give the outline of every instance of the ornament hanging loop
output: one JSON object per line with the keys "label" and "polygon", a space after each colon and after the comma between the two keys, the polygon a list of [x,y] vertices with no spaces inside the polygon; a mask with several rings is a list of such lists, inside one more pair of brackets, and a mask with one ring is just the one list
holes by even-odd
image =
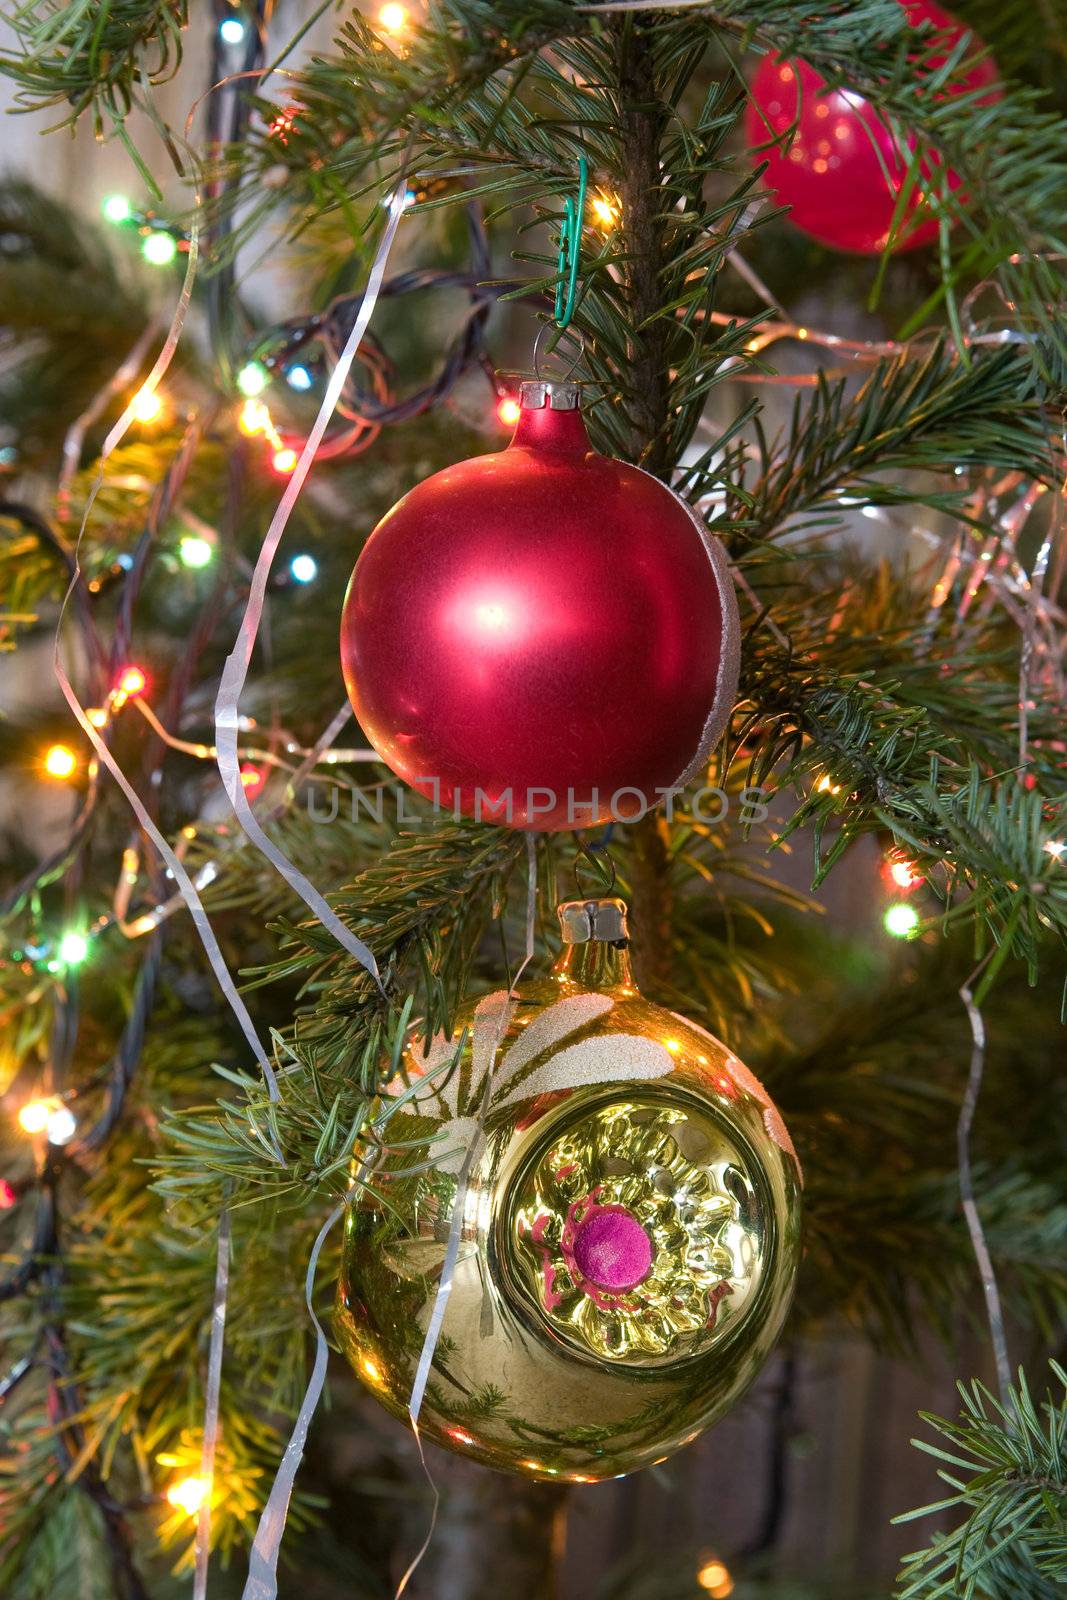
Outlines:
{"label": "ornament hanging loop", "polygon": [[579,897],[583,897],[588,893],[582,882],[582,871],[591,872],[597,881],[595,893],[599,895],[611,896],[615,888],[617,875],[615,862],[607,851],[608,838],[596,846],[591,846],[576,836],[578,850],[573,867],[573,873]]}
{"label": "ornament hanging loop", "polygon": [[[533,354],[533,365],[536,382],[546,381],[541,366],[541,346],[547,335],[552,335],[552,342],[549,348],[549,353],[556,349],[563,331],[554,324],[546,321],[541,324],[535,339]],[[567,383],[577,369],[585,353],[586,346],[584,337],[579,329],[575,328],[571,332],[571,336],[576,342],[577,348],[570,365],[560,379],[552,381]]]}
{"label": "ornament hanging loop", "polygon": [[557,263],[557,279],[554,309],[555,324],[560,331],[566,330],[571,321],[576,301],[582,226],[584,214],[588,177],[588,168],[585,156],[581,155],[578,160],[578,196],[570,195],[566,199],[560,236]]}

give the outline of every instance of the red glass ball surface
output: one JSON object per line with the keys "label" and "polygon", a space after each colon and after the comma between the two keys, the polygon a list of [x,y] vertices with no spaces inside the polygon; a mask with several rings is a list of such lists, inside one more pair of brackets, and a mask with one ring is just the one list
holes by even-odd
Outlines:
{"label": "red glass ball surface", "polygon": [[[868,100],[842,87],[826,93],[826,82],[808,63],[766,55],[752,83],[745,121],[747,142],[756,149],[800,120],[789,148],[758,150],[758,160],[768,160],[765,181],[790,208],[789,219],[800,229],[828,246],[846,251],[873,254],[884,250],[909,161]],[[939,223],[917,194],[912,197],[894,248],[907,251],[935,240]],[[932,0],[909,0],[903,6],[912,27],[926,22],[955,41],[968,29]],[[974,63],[954,92],[996,86],[1000,74],[988,56]],[[960,176],[950,169],[947,180],[953,189],[960,187]],[[975,38],[974,51],[982,49]]]}
{"label": "red glass ball surface", "polygon": [[509,448],[451,466],[415,487],[377,524],[356,564],[342,613],[341,654],[346,685],[361,727],[393,772],[444,807],[487,820],[540,829],[572,828],[641,813],[699,768],[730,714],[736,687],[739,627],[732,585],[721,550],[680,497],[640,469],[592,452],[579,411],[524,407]]}

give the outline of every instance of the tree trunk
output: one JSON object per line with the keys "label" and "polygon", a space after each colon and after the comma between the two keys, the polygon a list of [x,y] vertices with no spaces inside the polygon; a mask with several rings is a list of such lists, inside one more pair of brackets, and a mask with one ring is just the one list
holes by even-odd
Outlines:
{"label": "tree trunk", "polygon": [[[663,322],[650,321],[661,306],[660,269],[663,258],[662,184],[659,153],[666,117],[657,97],[651,29],[632,17],[618,24],[620,47],[619,89],[624,178],[621,196],[631,334],[628,346],[636,396],[631,414],[631,460],[666,480],[674,464],[668,459],[665,426],[669,411],[669,387]],[[671,968],[672,911],[668,841],[670,830],[660,812],[647,815],[630,830],[634,849],[632,865],[633,954],[636,982],[653,997],[668,982]]]}
{"label": "tree trunk", "polygon": [[[415,1592],[440,1600],[498,1600],[502,1594],[528,1600],[558,1600],[558,1574],[565,1543],[568,1490],[562,1486],[503,1482],[480,1468],[458,1462],[449,1467],[448,1495]],[[631,414],[630,456],[646,470],[666,478],[670,471],[664,426],[669,412],[669,381],[661,326],[648,322],[660,305],[659,269],[662,258],[661,182],[659,152],[665,118],[657,100],[651,38],[642,24],[631,19],[619,25],[619,81],[624,178],[621,189],[630,325],[629,353],[637,396]],[[669,976],[671,960],[671,908],[668,833],[660,815],[649,815],[634,827],[633,893],[637,979],[652,992]]]}

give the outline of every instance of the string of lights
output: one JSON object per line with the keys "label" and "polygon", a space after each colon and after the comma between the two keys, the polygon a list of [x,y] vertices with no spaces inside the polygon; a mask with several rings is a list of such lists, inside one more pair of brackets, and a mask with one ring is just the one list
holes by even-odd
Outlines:
{"label": "string of lights", "polygon": [[[13,1298],[48,1273],[54,1286],[63,1270],[56,1187],[64,1164],[101,1148],[119,1123],[138,1065],[158,982],[166,920],[186,903],[154,882],[146,902],[129,915],[143,867],[135,842],[124,849],[111,912],[87,927],[77,918],[16,954],[49,977],[56,1022],[50,1076],[17,1110],[17,1122],[37,1148],[35,1225],[21,1258],[0,1284],[0,1298]],[[462,290],[470,304],[433,378],[406,396],[393,395],[393,367],[378,342],[367,335],[337,408],[341,424],[319,447],[319,456],[353,455],[369,446],[382,430],[445,404],[468,372],[483,371],[502,425],[515,422],[515,403],[491,361],[486,333],[493,308],[504,295],[542,307],[543,295],[523,296],[520,280],[489,284],[491,254],[481,209],[474,201],[466,206],[470,260],[467,271],[408,270],[384,281],[379,295],[386,301],[426,290]],[[270,401],[283,383],[294,397],[317,389],[350,335],[364,292],[339,296],[326,310],[250,336],[229,360],[222,308],[231,297],[232,279],[219,274],[208,288],[213,347],[221,370],[235,369],[233,423],[246,437],[264,439],[274,471],[284,477],[298,466],[300,435],[276,424]],[[88,584],[75,582],[74,598],[92,684],[91,723],[105,735],[127,707],[137,710],[161,751],[147,766],[148,792],[153,793],[165,748],[208,762],[217,759],[216,745],[179,738],[181,692],[160,716],[147,699],[151,687],[146,669],[130,659],[135,607],[149,559],[211,415],[205,411],[187,427],[129,567],[120,575],[121,597],[113,639],[105,651],[94,624]],[[91,1127],[79,1134],[77,1087],[63,1083],[77,1033],[77,970],[91,955],[93,942],[115,927],[127,939],[145,938],[130,1011],[108,1069],[103,1105]],[[1036,653],[1052,658],[1049,630],[1064,620],[1055,603],[1056,582],[1045,597],[1017,558],[1018,514],[994,542],[953,550],[953,576],[940,575],[934,595],[949,594],[961,565],[971,563],[957,615],[961,621],[984,584],[1019,602],[1028,627],[1033,620]],[[54,743],[43,752],[40,770],[53,782],[84,781],[76,814],[63,844],[7,897],[0,913],[20,912],[34,894],[66,874],[76,896],[78,856],[88,842],[99,791],[99,764],[67,744]],[[303,746],[282,730],[283,754],[254,742],[239,747],[244,795],[254,801],[266,785],[265,768],[306,776],[345,764],[377,761],[375,752],[358,748]],[[177,225],[116,195],[104,202],[106,220],[136,237],[144,261],[162,270],[189,257],[190,241]],[[850,341],[784,319],[768,325],[748,344],[752,357],[787,339],[820,347],[852,367],[915,348],[895,341]],[[0,1381],[1,1401],[48,1350],[52,1396],[67,1434],[72,1434],[76,1389],[68,1387],[61,1316],[50,1310],[45,1336]],[[243,70],[254,73],[261,63],[269,6],[258,4],[249,15],[228,9],[217,27],[215,79],[225,70],[228,54],[244,49]],[[921,923],[913,901],[927,875],[899,852],[887,856],[884,873],[897,899],[885,912],[885,931],[895,937],[912,937]],[[68,436],[64,489],[77,466],[89,427],[140,370],[156,328],[152,324]],[[211,566],[219,543],[214,530],[202,524],[183,534],[177,548],[182,565],[192,570]],[[210,1495],[211,1483],[200,1475],[185,1475],[170,1484],[164,1495],[172,1506],[193,1518]],[[168,400],[157,384],[147,380],[131,396],[134,419],[146,428],[165,420]],[[36,533],[74,576],[73,558],[65,543],[30,509],[5,505],[2,511]],[[724,1563],[710,1554],[696,1573],[699,1586],[713,1598],[730,1595],[734,1583]],[[618,226],[622,212],[617,198],[601,190],[589,199],[589,220],[606,232]],[[818,374],[766,374],[739,363],[735,379],[800,387],[820,381]],[[288,578],[298,586],[316,581],[316,558],[302,551],[288,561]],[[412,23],[404,6],[386,4],[378,14],[382,28],[400,37]],[[224,846],[194,879],[198,889],[212,882],[224,865]],[[202,831],[200,818],[183,825],[175,849],[183,854]],[[0,1209],[13,1209],[27,1190],[2,1180]],[[234,137],[247,113],[244,97],[236,93],[229,137]],[[841,787],[826,773],[814,785],[816,792],[838,794]],[[210,139],[223,142],[221,96]],[[110,1502],[105,1511],[119,1529],[122,1509]],[[158,1464],[178,1469],[182,1458],[163,1453]],[[413,184],[410,206],[433,195]],[[1058,859],[1066,846],[1050,839],[1044,848]],[[107,1491],[90,1479],[90,1492],[104,1505]],[[274,809],[293,803],[294,785]]]}

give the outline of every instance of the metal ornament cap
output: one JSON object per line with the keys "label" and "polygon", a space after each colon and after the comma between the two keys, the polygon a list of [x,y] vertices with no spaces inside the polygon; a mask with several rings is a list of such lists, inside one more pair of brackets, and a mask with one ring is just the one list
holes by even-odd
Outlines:
{"label": "metal ornament cap", "polygon": [[571,381],[539,380],[525,381],[520,385],[520,408],[525,409],[542,409],[546,406],[554,410],[577,410],[579,405],[579,386]]}
{"label": "metal ornament cap", "polygon": [[563,902],[556,908],[564,944],[578,944],[590,941],[598,941],[618,945],[628,943],[627,908],[625,902],[617,898],[589,898]]}
{"label": "metal ornament cap", "polygon": [[416,486],[377,524],[356,563],[341,617],[341,653],[345,682],[360,725],[391,770],[441,807],[482,820],[541,830],[568,829],[641,816],[701,771],[733,708],[738,672],[740,628],[732,581],[721,546],[683,499],[649,473],[591,450],[573,383],[527,383],[514,436],[505,450],[457,463]]}

